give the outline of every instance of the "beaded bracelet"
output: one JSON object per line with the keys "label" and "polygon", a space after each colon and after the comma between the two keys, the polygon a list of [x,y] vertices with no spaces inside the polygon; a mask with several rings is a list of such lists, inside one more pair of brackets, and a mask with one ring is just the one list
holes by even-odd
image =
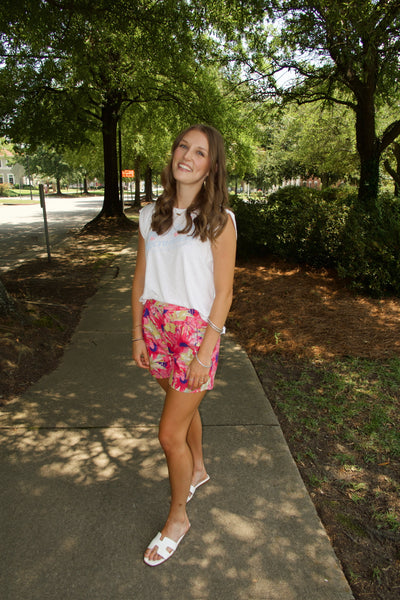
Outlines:
{"label": "beaded bracelet", "polygon": [[210,368],[212,365],[212,360],[211,363],[208,365],[207,365],[201,362],[201,360],[199,359],[197,354],[194,355],[198,363],[205,368]]}
{"label": "beaded bracelet", "polygon": [[207,321],[211,328],[215,330],[217,332],[222,335],[226,333],[226,329],[224,325],[222,328],[220,328],[216,325],[208,318]]}

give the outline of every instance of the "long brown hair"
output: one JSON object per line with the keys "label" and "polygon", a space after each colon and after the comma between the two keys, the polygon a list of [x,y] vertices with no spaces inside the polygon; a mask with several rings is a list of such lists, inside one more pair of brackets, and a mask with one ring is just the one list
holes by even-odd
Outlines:
{"label": "long brown hair", "polygon": [[[161,177],[164,190],[160,197],[156,200],[156,205],[152,220],[152,228],[159,236],[169,230],[173,221],[173,208],[176,196],[176,182],[172,172],[172,163],[174,152],[186,134],[193,130],[198,130],[205,134],[208,140],[209,147],[210,169],[208,176],[192,203],[186,210],[186,226],[179,233],[185,234],[189,233],[194,225],[193,237],[200,237],[201,241],[214,240],[222,231],[227,221],[228,217],[225,209],[228,204],[228,195],[226,183],[226,171],[224,141],[219,131],[208,125],[198,124],[190,127],[180,133],[172,145],[171,158],[168,164],[163,171]],[[192,212],[196,212],[196,216],[192,218]]]}

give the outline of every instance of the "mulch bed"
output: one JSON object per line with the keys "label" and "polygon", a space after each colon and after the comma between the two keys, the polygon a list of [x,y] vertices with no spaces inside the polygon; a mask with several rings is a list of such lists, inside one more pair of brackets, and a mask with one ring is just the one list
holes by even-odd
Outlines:
{"label": "mulch bed", "polygon": [[234,300],[229,317],[229,327],[249,354],[266,355],[272,352],[300,357],[330,359],[334,357],[353,356],[381,359],[400,355],[400,300],[396,298],[374,299],[354,294],[333,272],[322,269],[316,270],[272,259],[262,259],[239,264],[236,271]]}

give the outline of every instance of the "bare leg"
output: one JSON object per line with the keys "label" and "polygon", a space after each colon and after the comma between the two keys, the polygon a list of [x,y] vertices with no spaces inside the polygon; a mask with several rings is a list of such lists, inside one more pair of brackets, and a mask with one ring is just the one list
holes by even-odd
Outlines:
{"label": "bare leg", "polygon": [[207,473],[205,468],[203,455],[202,434],[202,424],[199,411],[197,408],[190,425],[187,437],[187,442],[191,451],[193,459],[193,466],[192,485],[196,485],[207,477]]}
{"label": "bare leg", "polygon": [[[162,536],[166,536],[177,542],[181,536],[186,533],[190,526],[186,511],[186,504],[193,473],[193,456],[187,441],[188,432],[192,421],[205,392],[191,393],[178,392],[169,387],[166,394],[164,407],[160,422],[159,433],[159,439],[165,453],[168,466],[171,491],[171,501],[169,514],[166,522],[161,532]],[[159,559],[156,546],[153,550],[146,549],[145,556],[153,560]]]}
{"label": "bare leg", "polygon": [[[196,485],[207,477],[207,474],[204,463],[202,441],[202,424],[200,414],[197,408],[190,425],[187,437],[187,443],[191,451],[193,460],[193,470],[191,482],[192,485]],[[167,392],[169,387],[168,379],[158,379],[157,381],[165,392]]]}

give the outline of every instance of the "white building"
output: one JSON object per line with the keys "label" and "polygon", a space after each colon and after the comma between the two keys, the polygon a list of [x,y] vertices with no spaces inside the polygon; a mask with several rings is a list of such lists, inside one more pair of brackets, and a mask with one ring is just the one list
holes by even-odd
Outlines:
{"label": "white building", "polygon": [[9,150],[4,148],[0,148],[0,184],[6,184],[17,187],[29,184],[28,177],[26,177],[24,168],[22,165],[13,162],[14,154]]}

